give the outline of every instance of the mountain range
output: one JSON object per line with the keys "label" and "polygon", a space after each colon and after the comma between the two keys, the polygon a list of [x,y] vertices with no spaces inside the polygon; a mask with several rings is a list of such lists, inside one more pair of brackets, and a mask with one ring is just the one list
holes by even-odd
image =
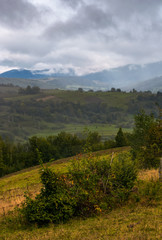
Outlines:
{"label": "mountain range", "polygon": [[17,85],[21,87],[25,87],[28,85],[34,86],[38,86],[42,88],[47,88],[74,89],[82,88],[86,90],[90,89],[97,90],[109,90],[112,88],[120,88],[128,91],[134,88],[137,90],[145,91],[149,90],[155,92],[162,91],[162,61],[158,62],[142,65],[131,64],[119,67],[87,74],[86,75],[78,76],[73,68],[65,69],[58,69],[60,70],[53,69],[33,70],[35,71],[24,69],[14,69],[0,74],[0,84],[5,84],[12,83],[13,85]]}

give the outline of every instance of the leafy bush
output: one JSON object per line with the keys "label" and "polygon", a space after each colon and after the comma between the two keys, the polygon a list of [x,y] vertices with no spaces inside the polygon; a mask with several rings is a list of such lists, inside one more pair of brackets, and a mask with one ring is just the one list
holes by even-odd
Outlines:
{"label": "leafy bush", "polygon": [[51,171],[50,169],[46,168],[47,169],[42,169],[41,179],[43,184],[40,195],[39,193],[34,200],[27,196],[26,195],[26,200],[24,204],[23,205],[22,212],[28,222],[36,222],[40,225],[51,222],[57,223],[66,221],[67,220],[72,216],[74,212],[75,202],[69,192],[68,189],[64,176],[60,176],[57,174]]}
{"label": "leafy bush", "polygon": [[59,175],[47,168],[42,168],[41,179],[43,186],[39,195],[33,200],[31,198],[27,197],[22,209],[22,213],[29,222],[36,222],[41,225],[42,224],[52,222],[56,223],[63,222],[74,216],[86,216],[98,213],[102,211],[102,209],[111,209],[117,205],[127,200],[135,181],[137,173],[136,169],[128,154],[123,153],[113,159],[113,163],[109,157],[101,158],[93,158],[89,153],[89,157],[78,157],[73,160],[66,175]]}
{"label": "leafy bush", "polygon": [[94,159],[89,155],[89,159],[80,158],[73,160],[69,172],[74,183],[74,187],[73,188],[74,194],[77,199],[77,214],[82,214],[87,215],[87,209],[89,213],[95,213],[95,206],[107,206],[107,208],[113,208],[115,204],[125,201],[129,197],[130,191],[134,184],[137,174],[136,168],[134,164],[131,160],[129,154],[122,153],[115,158],[111,164],[111,158],[104,158],[100,159],[98,158]]}
{"label": "leafy bush", "polygon": [[125,188],[129,190],[133,187],[135,179],[136,179],[137,175],[137,171],[136,167],[134,163],[131,159],[131,156],[127,153],[122,153],[117,155],[119,156],[113,160],[111,168],[112,168],[112,173],[115,177],[113,181],[115,187],[118,188]]}

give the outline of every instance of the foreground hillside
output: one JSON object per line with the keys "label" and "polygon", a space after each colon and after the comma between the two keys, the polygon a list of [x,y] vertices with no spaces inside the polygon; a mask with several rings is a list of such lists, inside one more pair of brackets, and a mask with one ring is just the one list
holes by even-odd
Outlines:
{"label": "foreground hillside", "polygon": [[52,225],[47,227],[39,228],[37,226],[33,227],[23,228],[15,224],[10,224],[10,219],[5,222],[0,223],[2,235],[1,239],[6,240],[14,240],[18,239],[25,240],[76,240],[89,240],[93,239],[96,240],[100,239],[105,240],[111,239],[116,240],[144,240],[161,239],[162,235],[161,222],[161,214],[162,214],[160,206],[149,206],[145,207],[141,206],[126,206],[119,209],[114,210],[106,215],[106,213],[94,218],[82,219],[74,219],[69,222],[65,224],[56,225]]}
{"label": "foreground hillside", "polygon": [[[14,207],[19,206],[19,205],[24,199],[24,192],[29,191],[31,196],[35,196],[36,194],[40,192],[41,185],[40,178],[40,167],[39,165],[34,167],[33,167],[22,170],[18,172],[7,175],[1,178],[0,179],[0,215],[7,214],[8,212],[9,211],[14,209]],[[69,165],[71,160],[75,158],[76,157],[72,157],[70,158],[66,158],[54,161],[46,164],[48,166],[54,171],[63,173],[67,172],[67,168]],[[93,152],[94,156],[102,156],[106,157],[110,156],[113,152],[115,153],[129,150],[129,147],[123,147],[121,148],[112,149],[101,151],[94,153]],[[87,156],[86,154],[82,156]]]}
{"label": "foreground hillside", "polygon": [[[60,239],[64,240],[69,239],[81,239],[85,240],[94,239],[119,239],[123,240],[128,239],[161,239],[162,235],[161,222],[161,217],[162,211],[160,198],[161,198],[155,187],[158,179],[158,170],[143,170],[138,173],[138,177],[136,185],[139,189],[139,193],[140,200],[138,201],[131,197],[127,204],[114,210],[102,212],[98,216],[85,219],[81,218],[75,218],[67,223],[57,225],[51,224],[47,226],[40,228],[36,225],[23,225],[17,217],[16,211],[10,213],[7,211],[13,209],[14,206],[19,205],[23,199],[23,193],[26,188],[33,197],[37,193],[38,193],[41,186],[38,171],[38,167],[34,167],[6,177],[0,179],[1,193],[1,215],[0,220],[1,238],[6,240],[13,239],[33,240],[36,239],[40,240],[47,239]],[[69,159],[64,159],[51,163],[51,168],[58,172],[58,171],[63,173],[67,171],[67,167],[69,163]],[[111,156],[111,150],[99,153],[104,157]],[[126,148],[113,150],[114,151],[119,151],[123,150],[126,151]]]}
{"label": "foreground hillside", "polygon": [[0,116],[1,120],[0,127],[0,136],[5,137],[18,142],[23,141],[33,135],[55,135],[62,131],[79,134],[82,132],[84,127],[87,126],[90,130],[99,132],[104,138],[110,138],[116,134],[119,127],[123,127],[126,131],[130,131],[133,126],[133,117],[142,109],[149,113],[153,112],[157,117],[158,113],[158,108],[156,105],[162,106],[162,97],[161,93],[153,94],[150,92],[143,93],[134,91],[129,93],[123,92],[119,89],[105,92],[100,91],[96,92],[91,91],[87,92],[83,92],[81,88],[77,91],[51,90],[46,90],[34,89],[29,87],[24,90],[17,87],[7,86],[0,86]]}

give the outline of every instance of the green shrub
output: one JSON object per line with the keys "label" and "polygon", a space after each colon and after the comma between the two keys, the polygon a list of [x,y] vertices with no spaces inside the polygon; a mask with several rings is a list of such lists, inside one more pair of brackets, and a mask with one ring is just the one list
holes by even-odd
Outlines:
{"label": "green shrub", "polygon": [[41,179],[43,186],[39,195],[33,200],[29,197],[27,197],[22,209],[22,212],[28,222],[35,222],[40,225],[52,222],[56,223],[63,222],[74,216],[87,216],[100,213],[102,209],[111,209],[127,200],[135,181],[137,173],[136,169],[128,154],[119,154],[111,164],[111,158],[93,158],[90,153],[89,156],[85,158],[79,157],[73,160],[66,175],[59,175],[47,168],[46,169],[42,168]]}
{"label": "green shrub", "polygon": [[95,212],[95,206],[107,206],[108,209],[113,208],[117,204],[127,200],[130,193],[132,187],[137,176],[137,172],[136,168],[134,164],[131,160],[130,155],[123,153],[118,155],[111,164],[111,158],[104,158],[100,159],[98,158],[94,159],[89,155],[88,159],[79,158],[74,160],[73,161],[69,170],[71,178],[74,182],[74,186],[73,188],[74,194],[77,199],[77,213],[86,215],[87,209],[89,213]]}
{"label": "green shrub", "polygon": [[135,179],[136,179],[137,175],[137,169],[134,163],[131,159],[131,158],[130,154],[126,153],[120,153],[114,160],[112,163],[111,167],[112,171],[112,175],[114,175],[114,178],[113,183],[115,188],[124,188],[129,190],[133,187]]}
{"label": "green shrub", "polygon": [[65,176],[60,176],[49,169],[42,169],[41,179],[43,184],[43,186],[39,195],[38,194],[34,200],[33,201],[30,197],[26,196],[26,200],[24,204],[23,205],[22,212],[28,222],[35,222],[39,224],[40,225],[45,224],[51,222],[57,223],[66,221],[67,220],[73,216],[75,204],[75,199],[73,199],[68,190],[67,184],[66,184],[65,180]]}

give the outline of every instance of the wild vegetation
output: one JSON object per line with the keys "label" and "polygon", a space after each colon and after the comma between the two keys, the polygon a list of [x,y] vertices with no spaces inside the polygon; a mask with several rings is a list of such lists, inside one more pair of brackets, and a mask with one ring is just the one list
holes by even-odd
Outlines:
{"label": "wild vegetation", "polygon": [[35,222],[39,225],[52,222],[57,223],[63,222],[75,216],[89,216],[103,210],[101,209],[111,209],[118,204],[124,202],[129,196],[135,180],[136,178],[137,172],[133,163],[126,154],[121,154],[111,162],[111,159],[102,159],[87,157],[89,158],[80,158],[74,159],[67,174],[63,174],[59,175],[47,168],[42,168],[41,179],[43,186],[39,195],[38,194],[34,200],[27,196],[27,197],[22,209],[22,213],[27,221],[30,223]]}
{"label": "wild vegetation", "polygon": [[[1,199],[2,215],[0,219],[1,237],[3,239],[26,239],[24,240],[35,239],[70,239],[122,239],[161,239],[161,193],[160,184],[158,180],[158,170],[140,170],[134,183],[134,187],[130,192],[126,204],[120,202],[114,209],[105,210],[105,205],[101,203],[101,207],[95,206],[95,215],[98,217],[74,217],[66,223],[52,224],[47,225],[41,227],[36,224],[27,224],[23,217],[15,210],[7,214],[7,210],[11,204],[19,204],[24,198],[23,196],[24,186],[27,190],[30,197],[40,193],[40,189],[43,187],[34,177],[36,174],[36,169],[31,169],[26,172],[12,175],[8,177],[2,178],[0,183],[2,187],[3,192],[1,192],[2,197]],[[68,172],[70,162],[58,160],[51,165],[50,169],[61,177],[61,175],[65,176]],[[108,155],[108,153],[103,153],[104,155],[100,157],[101,161],[105,159],[111,159],[112,154]],[[94,157],[95,162],[99,160],[98,157]],[[84,178],[82,184],[85,180],[90,182],[92,179],[88,180]],[[83,157],[85,161],[89,157]],[[85,187],[84,183],[81,187]]]}
{"label": "wild vegetation", "polygon": [[[63,222],[75,216],[88,216],[99,211],[112,209],[128,201],[131,191],[136,192],[135,181],[137,178],[137,167],[144,167],[146,168],[159,166],[159,160],[162,150],[162,142],[161,125],[158,121],[154,120],[153,116],[149,116],[142,112],[135,117],[135,125],[134,132],[131,137],[132,151],[133,156],[126,154],[118,154],[117,157],[105,158],[91,158],[91,156],[74,159],[67,174],[63,174],[59,175],[47,168],[42,167],[41,179],[43,186],[39,195],[38,194],[34,200],[27,196],[26,201],[23,206],[22,213],[26,220],[31,223],[35,222],[39,225],[52,222],[55,223]],[[146,187],[145,197],[152,199],[152,197],[156,198],[156,194],[160,189],[160,183],[156,182],[157,183],[150,182]],[[120,128],[115,139],[117,144],[125,144],[126,140],[121,128]],[[139,194],[131,195],[135,201],[139,202]],[[87,140],[87,147],[92,145]],[[139,137],[142,133],[143,140]],[[148,157],[148,151],[150,151],[150,157]],[[160,133],[154,136],[153,133]],[[151,151],[156,147],[156,151]],[[142,156],[140,159],[138,155]],[[151,142],[147,139],[152,140]]]}

